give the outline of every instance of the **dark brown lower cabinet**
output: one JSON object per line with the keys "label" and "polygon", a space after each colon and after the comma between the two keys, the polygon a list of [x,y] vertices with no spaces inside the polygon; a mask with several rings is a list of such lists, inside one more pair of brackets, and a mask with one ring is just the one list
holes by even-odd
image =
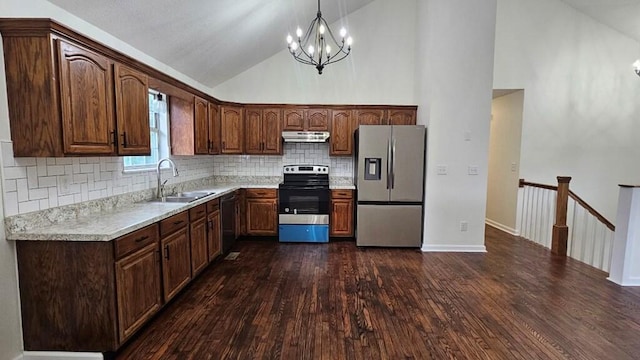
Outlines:
{"label": "dark brown lower cabinet", "polygon": [[191,279],[191,266],[190,251],[189,230],[186,225],[175,232],[161,239],[161,244],[163,256],[162,260],[163,288],[164,300],[168,301],[176,295]]}
{"label": "dark brown lower cabinet", "polygon": [[210,262],[214,260],[217,256],[221,254],[221,241],[220,212],[218,208],[211,213],[207,216],[208,234],[207,238],[208,242],[208,261]]}
{"label": "dark brown lower cabinet", "polygon": [[331,203],[330,226],[330,236],[335,237],[354,237],[354,207],[353,190],[331,190]]}
{"label": "dark brown lower cabinet", "polygon": [[141,326],[157,312],[162,305],[162,291],[159,261],[159,250],[157,241],[115,263],[116,281],[119,337],[121,342],[125,341]]}
{"label": "dark brown lower cabinet", "polygon": [[192,275],[194,276],[201,272],[208,264],[207,237],[207,227],[206,216],[191,222],[190,227],[191,255],[191,265]]}

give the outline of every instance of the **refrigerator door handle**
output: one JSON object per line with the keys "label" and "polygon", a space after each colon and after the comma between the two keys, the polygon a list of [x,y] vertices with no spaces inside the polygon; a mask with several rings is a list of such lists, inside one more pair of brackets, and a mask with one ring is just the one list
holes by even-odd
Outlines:
{"label": "refrigerator door handle", "polygon": [[395,173],[396,153],[396,142],[395,138],[392,138],[391,143],[392,141],[392,156],[391,165],[392,163],[391,170],[391,189],[395,189]]}
{"label": "refrigerator door handle", "polygon": [[393,166],[392,159],[392,152],[391,141],[390,138],[387,142],[387,189],[391,189],[391,170]]}

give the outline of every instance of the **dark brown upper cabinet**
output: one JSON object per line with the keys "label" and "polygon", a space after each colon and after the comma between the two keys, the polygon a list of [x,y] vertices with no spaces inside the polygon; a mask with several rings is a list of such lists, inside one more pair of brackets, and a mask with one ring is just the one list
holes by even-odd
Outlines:
{"label": "dark brown upper cabinet", "polygon": [[119,138],[118,155],[150,155],[151,151],[150,144],[150,136],[148,84],[148,77],[142,73],[120,64],[115,64],[115,80],[117,119],[118,140]]}
{"label": "dark brown upper cabinet", "polygon": [[209,137],[209,154],[213,155],[221,153],[221,132],[220,113],[220,109],[219,105],[213,103],[209,103],[209,109],[208,113],[209,117],[208,127]]}
{"label": "dark brown upper cabinet", "polygon": [[333,109],[331,112],[331,135],[329,140],[330,142],[330,155],[342,156],[351,155],[353,152],[353,134],[352,125],[353,119],[351,110],[341,109]]}
{"label": "dark brown upper cabinet", "polygon": [[354,111],[355,117],[355,121],[356,127],[359,125],[381,125],[385,124],[385,110],[377,109],[359,109]]}
{"label": "dark brown upper cabinet", "polygon": [[222,146],[221,151],[222,154],[242,154],[244,150],[244,129],[243,108],[236,106],[221,106],[221,142]]}
{"label": "dark brown upper cabinet", "polygon": [[329,110],[325,108],[314,109],[312,108],[307,109],[302,107],[291,106],[284,109],[283,118],[283,125],[282,130],[287,131],[329,131],[329,115],[328,117]]}
{"label": "dark brown upper cabinet", "polygon": [[271,109],[265,109],[247,106],[245,109],[245,154],[271,154],[275,155],[282,154],[281,126],[282,118],[282,110],[277,108]]}
{"label": "dark brown upper cabinet", "polygon": [[210,147],[209,130],[209,105],[208,101],[197,96],[194,98],[194,102],[195,142],[195,154],[209,154]]}
{"label": "dark brown upper cabinet", "polygon": [[188,100],[175,96],[169,96],[168,102],[170,117],[170,129],[171,155],[195,155],[194,105],[193,100]]}
{"label": "dark brown upper cabinet", "polygon": [[[115,130],[113,100],[114,89],[113,82],[113,63],[107,58],[77,45],[59,39],[56,40],[59,66],[59,82],[60,92],[64,154],[98,154],[111,155],[116,153],[115,139]],[[19,149],[37,146],[38,138],[44,134],[40,133],[32,140],[20,138],[13,138]],[[38,132],[47,131],[49,126],[43,125],[32,129]],[[15,127],[13,123],[11,128]]]}
{"label": "dark brown upper cabinet", "polygon": [[389,108],[386,115],[387,119],[389,125],[416,125],[416,109],[409,109]]}

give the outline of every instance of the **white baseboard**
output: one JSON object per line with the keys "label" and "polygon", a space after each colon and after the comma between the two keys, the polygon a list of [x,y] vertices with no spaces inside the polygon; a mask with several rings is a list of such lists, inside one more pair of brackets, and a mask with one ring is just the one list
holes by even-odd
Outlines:
{"label": "white baseboard", "polygon": [[497,229],[508,233],[515,236],[520,236],[519,232],[512,228],[497,222],[490,219],[486,218],[485,223],[490,226]]}
{"label": "white baseboard", "polygon": [[25,351],[22,355],[14,360],[104,360],[102,353],[76,352],[65,352],[43,351]]}
{"label": "white baseboard", "polygon": [[[13,359],[14,360],[24,360],[24,356],[22,354],[18,356]],[[2,142],[1,140],[0,143]]]}
{"label": "white baseboard", "polygon": [[621,286],[637,287],[640,286],[640,279],[636,278],[626,279],[622,281],[615,280],[610,277],[606,279],[617,284]]}
{"label": "white baseboard", "polygon": [[422,249],[421,247],[422,252],[456,252],[479,253],[485,253],[487,248],[483,245],[437,245],[423,244]]}

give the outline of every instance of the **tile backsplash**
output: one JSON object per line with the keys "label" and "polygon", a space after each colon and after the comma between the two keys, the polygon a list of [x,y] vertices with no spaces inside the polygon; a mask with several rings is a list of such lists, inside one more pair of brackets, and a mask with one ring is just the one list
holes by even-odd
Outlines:
{"label": "tile backsplash", "polygon": [[[117,195],[156,187],[156,175],[154,171],[123,173],[123,161],[121,157],[30,158],[26,157],[14,158],[11,141],[1,141],[0,148],[2,153],[4,202],[4,216],[10,216]],[[173,178],[168,170],[163,171],[163,180],[167,179],[169,184],[205,178],[215,175],[230,176],[282,176],[282,165],[297,164],[330,165],[331,176],[342,177],[352,177],[353,161],[351,157],[329,157],[328,143],[311,144],[301,143],[285,143],[283,156],[228,155],[172,157],[179,170],[179,177]]]}
{"label": "tile backsplash", "polygon": [[281,176],[283,165],[302,164],[325,165],[330,166],[330,176],[341,177],[351,177],[353,174],[353,162],[352,157],[329,157],[329,143],[284,143],[283,156],[253,155],[227,155],[214,157],[214,172],[216,175],[269,176]]}

